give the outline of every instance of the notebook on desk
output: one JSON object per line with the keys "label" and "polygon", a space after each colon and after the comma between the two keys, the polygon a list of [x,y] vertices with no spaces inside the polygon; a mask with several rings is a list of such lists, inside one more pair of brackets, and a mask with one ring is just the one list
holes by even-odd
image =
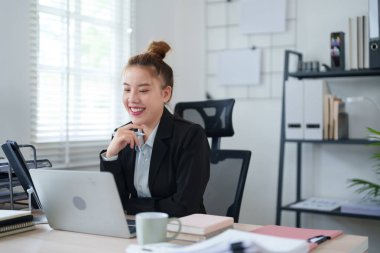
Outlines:
{"label": "notebook on desk", "polygon": [[39,169],[31,169],[30,172],[33,182],[49,224],[53,229],[117,237],[128,238],[135,236],[135,227],[133,223],[128,226],[113,175],[107,172],[87,171],[51,170]]}

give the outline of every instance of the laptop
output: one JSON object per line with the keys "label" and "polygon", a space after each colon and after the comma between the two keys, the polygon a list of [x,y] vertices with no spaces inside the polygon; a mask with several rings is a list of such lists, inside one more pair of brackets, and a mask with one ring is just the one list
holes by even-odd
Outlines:
{"label": "laptop", "polygon": [[128,225],[113,175],[109,172],[89,171],[74,171],[62,170],[40,169],[30,169],[29,171],[44,212],[45,213],[49,224],[53,229],[117,237],[126,238],[130,238],[135,236],[135,228],[134,224]]}

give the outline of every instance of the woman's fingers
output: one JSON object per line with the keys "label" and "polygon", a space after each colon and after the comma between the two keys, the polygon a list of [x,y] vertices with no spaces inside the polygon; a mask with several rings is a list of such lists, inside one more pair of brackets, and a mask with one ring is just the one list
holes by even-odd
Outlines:
{"label": "woman's fingers", "polygon": [[141,126],[130,124],[129,125],[121,127],[114,133],[113,138],[110,144],[107,149],[107,157],[113,156],[118,154],[122,149],[129,145],[132,150],[139,142],[135,132],[134,129],[141,129]]}

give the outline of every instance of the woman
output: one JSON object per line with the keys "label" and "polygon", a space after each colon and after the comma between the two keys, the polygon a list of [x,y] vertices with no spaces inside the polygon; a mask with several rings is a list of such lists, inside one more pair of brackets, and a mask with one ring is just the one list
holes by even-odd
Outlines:
{"label": "woman", "polygon": [[122,76],[124,89],[123,96],[123,103],[131,118],[131,122],[115,130],[113,137],[107,149],[101,153],[101,170],[113,173],[124,208],[128,214],[134,214],[145,211],[158,211],[167,213],[171,216],[180,217],[194,213],[205,213],[203,202],[203,195],[209,178],[210,168],[210,150],[206,135],[200,126],[175,117],[164,107],[171,99],[173,88],[173,70],[163,60],[170,47],[166,42],[152,42],[146,52],[130,58],[128,64],[124,67]]}

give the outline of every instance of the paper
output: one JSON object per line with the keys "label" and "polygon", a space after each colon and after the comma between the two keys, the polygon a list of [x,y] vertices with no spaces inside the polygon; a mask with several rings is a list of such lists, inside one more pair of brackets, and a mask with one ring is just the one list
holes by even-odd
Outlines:
{"label": "paper", "polygon": [[261,33],[282,32],[286,30],[286,0],[242,0],[241,3],[241,14],[240,27],[241,33],[247,34],[248,33]]}
{"label": "paper", "polygon": [[332,211],[338,208],[344,203],[346,202],[346,200],[342,200],[330,199],[322,198],[312,197],[305,200],[292,205],[290,207],[294,208],[305,209],[309,209],[325,211]]}
{"label": "paper", "polygon": [[218,54],[217,75],[217,79],[219,84],[224,85],[256,85],[260,84],[261,60],[261,49],[241,49],[243,50],[236,49],[222,52]]}
{"label": "paper", "polygon": [[131,245],[126,248],[126,253],[142,253],[146,252],[157,253],[190,253],[194,252],[199,253],[205,252],[209,253],[232,252],[231,245],[233,244],[240,249],[240,251],[255,253],[307,253],[309,248],[306,240],[290,239],[262,235],[230,229],[210,239],[197,243],[185,246],[179,247],[173,244],[162,243],[160,244],[152,244],[143,246],[137,245]]}

